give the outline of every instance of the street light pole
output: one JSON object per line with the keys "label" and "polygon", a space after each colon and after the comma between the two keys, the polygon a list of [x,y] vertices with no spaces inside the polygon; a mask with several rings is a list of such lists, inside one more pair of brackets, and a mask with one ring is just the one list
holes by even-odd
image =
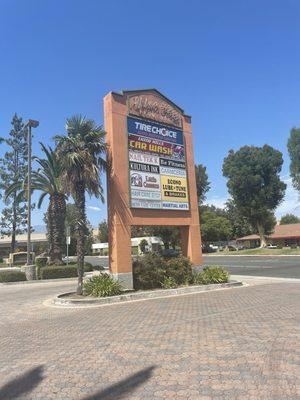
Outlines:
{"label": "street light pole", "polygon": [[26,125],[24,125],[28,127],[27,135],[28,155],[28,161],[27,184],[27,265],[31,265],[32,262],[31,257],[31,176],[32,168],[31,164],[32,158],[32,136],[31,127],[35,128],[39,126],[39,121],[37,121],[29,119]]}

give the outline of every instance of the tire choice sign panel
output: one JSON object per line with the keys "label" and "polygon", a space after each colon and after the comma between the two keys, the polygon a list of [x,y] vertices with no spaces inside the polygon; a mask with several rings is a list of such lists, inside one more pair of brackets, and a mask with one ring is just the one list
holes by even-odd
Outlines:
{"label": "tire choice sign panel", "polygon": [[127,117],[128,141],[130,183],[131,207],[135,208],[158,209],[181,210],[189,210],[186,164],[183,134],[181,130],[153,122],[130,117]]}

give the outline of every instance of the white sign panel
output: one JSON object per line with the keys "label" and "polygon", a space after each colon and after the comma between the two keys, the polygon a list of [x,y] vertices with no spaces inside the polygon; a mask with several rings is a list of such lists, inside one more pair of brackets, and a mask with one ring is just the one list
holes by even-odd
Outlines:
{"label": "white sign panel", "polygon": [[134,199],[138,199],[155,200],[161,200],[161,195],[160,191],[141,190],[132,189],[131,192],[131,198]]}
{"label": "white sign panel", "polygon": [[131,199],[131,203],[132,207],[137,208],[143,208],[156,209],[160,209],[162,208],[162,204],[161,201],[151,201],[145,200]]}
{"label": "white sign panel", "polygon": [[131,190],[147,190],[156,191],[160,192],[161,188],[160,179],[160,175],[158,174],[139,172],[134,171],[130,171],[130,184]]}
{"label": "white sign panel", "polygon": [[187,210],[189,209],[189,205],[188,203],[170,202],[162,202],[162,208],[166,209],[179,210]]}
{"label": "white sign panel", "polygon": [[146,164],[157,165],[159,165],[159,157],[156,155],[149,154],[131,150],[129,150],[129,161]]}
{"label": "white sign panel", "polygon": [[167,167],[160,166],[160,174],[162,175],[175,176],[186,177],[186,170],[184,169],[171,168]]}

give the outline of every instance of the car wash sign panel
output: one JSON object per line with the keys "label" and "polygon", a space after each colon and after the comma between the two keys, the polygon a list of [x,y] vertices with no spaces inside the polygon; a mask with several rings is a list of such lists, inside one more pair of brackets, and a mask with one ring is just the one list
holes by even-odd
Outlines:
{"label": "car wash sign panel", "polygon": [[186,165],[185,152],[183,136],[183,132],[175,128],[149,121],[129,117],[127,118],[130,184],[131,207],[135,208],[158,209],[181,210],[189,210]]}

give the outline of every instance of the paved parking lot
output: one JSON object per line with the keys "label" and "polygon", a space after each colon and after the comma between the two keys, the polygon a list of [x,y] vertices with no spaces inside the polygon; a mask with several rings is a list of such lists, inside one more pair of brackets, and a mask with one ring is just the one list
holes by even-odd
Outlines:
{"label": "paved parking lot", "polygon": [[[203,258],[204,265],[220,265],[225,267],[232,274],[275,277],[290,278],[295,278],[300,279],[300,256],[253,256],[219,255],[213,254],[215,255],[204,255]],[[86,256],[86,261],[94,265],[101,265],[108,269],[108,257]]]}
{"label": "paved parking lot", "polygon": [[144,399],[251,400],[271,400],[299,399],[300,393],[299,381],[300,303],[299,283],[274,283],[177,297],[86,309],[68,309],[45,307],[42,302],[57,293],[71,290],[75,283],[56,283],[17,285],[0,287],[0,352],[1,356],[0,373],[0,399],[49,399],[110,400],[125,399],[140,400]]}
{"label": "paved parking lot", "polygon": [[292,278],[300,279],[300,256],[236,256],[212,255],[208,256],[206,255],[203,257],[205,265],[220,265],[224,267],[232,274],[275,277]]}

